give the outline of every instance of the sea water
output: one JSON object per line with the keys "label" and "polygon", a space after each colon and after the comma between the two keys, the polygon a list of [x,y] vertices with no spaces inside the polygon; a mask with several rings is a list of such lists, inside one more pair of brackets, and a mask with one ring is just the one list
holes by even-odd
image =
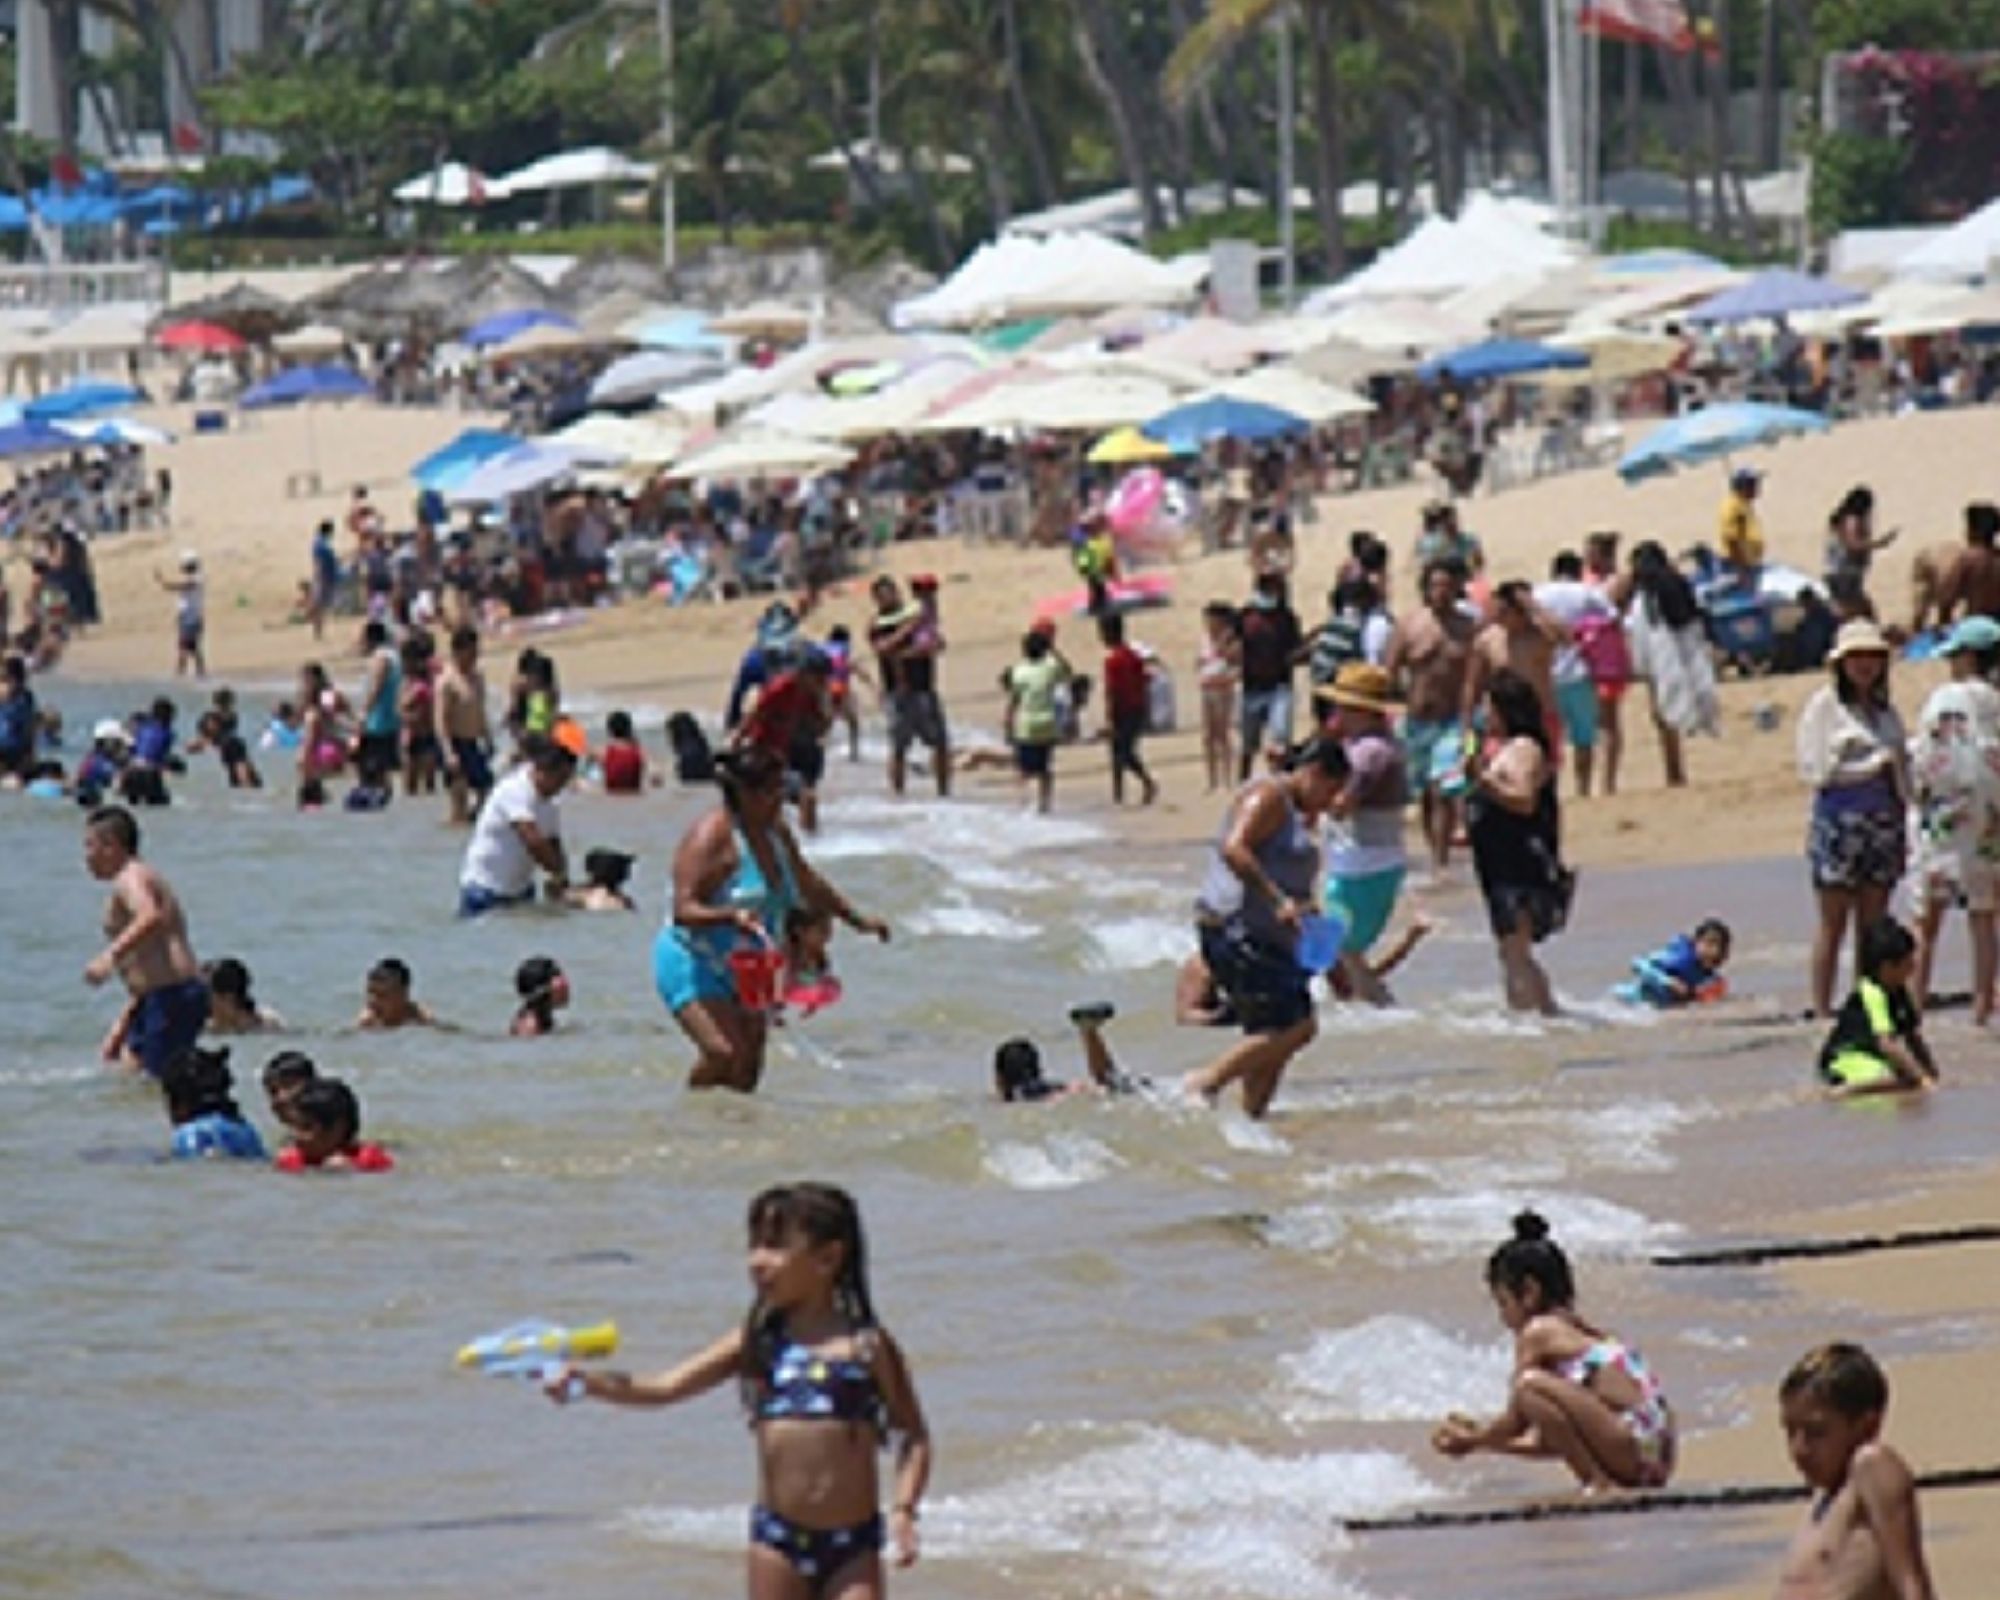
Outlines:
{"label": "sea water", "polygon": [[[651,992],[649,954],[676,840],[712,795],[573,796],[563,823],[573,856],[598,843],[638,852],[639,915],[452,918],[459,848],[436,802],[399,800],[385,815],[297,814],[283,771],[263,793],[230,792],[203,756],[167,811],[142,814],[147,854],[179,888],[202,956],[239,955],[291,1033],[231,1042],[245,1109],[272,1130],[255,1077],[268,1052],[297,1046],[355,1086],[395,1174],[297,1179],[231,1164],[169,1165],[158,1095],[97,1062],[117,998],[83,986],[104,896],[83,870],[75,808],[2,795],[0,1126],[13,1373],[1,1386],[0,1592],[44,1596],[726,1596],[739,1593],[752,1449],[730,1392],[663,1413],[550,1407],[531,1386],[452,1370],[463,1340],[527,1317],[622,1324],[621,1366],[665,1367],[744,1314],[743,1207],[764,1184],[809,1175],[850,1185],[865,1208],[878,1306],[909,1352],[937,1439],[921,1566],[897,1590],[932,1596],[1364,1597],[1657,1594],[1742,1576],[1770,1553],[1645,1519],[1477,1535],[1348,1536],[1343,1517],[1562,1488],[1557,1468],[1434,1457],[1426,1437],[1439,1414],[1498,1404],[1509,1358],[1480,1274],[1516,1209],[1539,1207],[1576,1258],[1588,1310],[1643,1346],[1691,1433],[1732,1424],[1801,1349],[1836,1332],[1870,1338],[1892,1359],[1941,1334],[1849,1316],[1837,1330],[1755,1272],[1674,1272],[1649,1263],[1659,1249],[1765,1235],[1771,1217],[1885,1193],[1987,1157],[2000,1109],[1977,1071],[1932,1105],[1896,1114],[1824,1107],[1809,1092],[1815,1031],[1775,1020],[1799,989],[1808,901],[1801,863],[1584,875],[1574,926],[1545,953],[1574,1017],[1550,1024],[1506,1014],[1477,897],[1462,881],[1427,900],[1440,928],[1396,979],[1397,1010],[1329,1009],[1265,1124],[1155,1096],[1006,1109],[989,1096],[994,1044],[1027,1034],[1058,1077],[1082,1074],[1066,1008],[1109,998],[1119,1064],[1166,1087],[1229,1040],[1172,1024],[1170,995],[1200,864],[1192,852],[1126,850],[1100,825],[979,801],[888,800],[876,769],[835,760],[816,859],[859,905],[893,922],[894,943],[838,942],[844,1001],[776,1034],[760,1097],[689,1096],[688,1049]],[[1737,1008],[1664,1017],[1607,1000],[1628,959],[1711,912],[1735,924]],[[352,1033],[367,966],[393,954],[452,1032]],[[576,998],[553,1039],[509,1040],[514,965],[539,953],[563,963]],[[126,708],[138,692],[62,687],[72,728]]]}

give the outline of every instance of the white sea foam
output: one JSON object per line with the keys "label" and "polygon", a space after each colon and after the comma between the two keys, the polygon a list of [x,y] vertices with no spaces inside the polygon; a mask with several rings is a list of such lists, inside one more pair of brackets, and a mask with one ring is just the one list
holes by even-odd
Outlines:
{"label": "white sea foam", "polygon": [[1401,1457],[1387,1452],[1349,1452],[1287,1457],[1195,1438],[1169,1429],[1146,1427],[1126,1438],[985,1489],[938,1499],[926,1508],[926,1548],[934,1560],[993,1563],[1041,1553],[1100,1561],[1136,1592],[1175,1599],[1227,1595],[1252,1600],[1356,1600],[1357,1592],[1330,1569],[1347,1542],[1336,1521],[1436,1497],[1438,1491]]}
{"label": "white sea foam", "polygon": [[1037,1141],[998,1141],[982,1154],[983,1170],[1011,1188],[1031,1191],[1068,1189],[1097,1181],[1125,1164],[1110,1148],[1087,1136],[1072,1132],[1057,1132]]}
{"label": "white sea foam", "polygon": [[908,919],[908,929],[911,934],[968,939],[982,939],[1013,943],[1027,942],[1039,938],[1043,930],[1040,926],[1004,912],[967,903],[928,906]]}
{"label": "white sea foam", "polygon": [[1194,938],[1188,919],[1159,916],[1139,916],[1108,919],[1088,926],[1089,947],[1082,960],[1086,970],[1102,972],[1143,970],[1160,966],[1177,966],[1193,950]]}
{"label": "white sea foam", "polygon": [[1224,1109],[1217,1116],[1217,1125],[1225,1141],[1233,1149],[1254,1154],[1290,1155],[1293,1147],[1267,1123],[1253,1120],[1232,1109]]}
{"label": "white sea foam", "polygon": [[1549,1220],[1554,1236],[1569,1250],[1605,1254],[1637,1249],[1679,1229],[1656,1221],[1635,1210],[1586,1194],[1489,1189],[1394,1199],[1367,1209],[1372,1224],[1403,1234],[1424,1250],[1453,1254],[1487,1249],[1507,1236],[1512,1217],[1524,1210],[1533,1208]]}
{"label": "white sea foam", "polygon": [[812,847],[815,858],[833,859],[884,856],[921,856],[952,872],[973,865],[1011,865],[1024,853],[1072,848],[1094,842],[1102,836],[1096,828],[1077,820],[1050,817],[1003,807],[974,804],[933,805],[854,796],[835,801],[823,812],[824,832]]}
{"label": "white sea foam", "polygon": [[1505,1339],[1480,1345],[1455,1337],[1416,1317],[1384,1314],[1353,1327],[1320,1332],[1306,1351],[1280,1358],[1271,1397],[1274,1408],[1293,1426],[1334,1421],[1391,1422],[1436,1419],[1453,1410],[1479,1410],[1505,1389],[1511,1358]]}

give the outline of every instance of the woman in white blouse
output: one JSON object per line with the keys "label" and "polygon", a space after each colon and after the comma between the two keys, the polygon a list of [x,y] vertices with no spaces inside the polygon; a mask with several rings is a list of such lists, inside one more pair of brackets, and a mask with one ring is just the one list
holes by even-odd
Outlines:
{"label": "woman in white blouse", "polygon": [[1829,659],[1833,679],[1808,699],[1798,725],[1797,756],[1801,776],[1815,789],[1807,850],[1820,914],[1811,957],[1811,996],[1815,1015],[1831,1015],[1840,944],[1851,923],[1855,936],[1886,912],[1890,896],[1905,868],[1908,780],[1905,731],[1889,696],[1890,645],[1874,623],[1859,619],[1842,626]]}

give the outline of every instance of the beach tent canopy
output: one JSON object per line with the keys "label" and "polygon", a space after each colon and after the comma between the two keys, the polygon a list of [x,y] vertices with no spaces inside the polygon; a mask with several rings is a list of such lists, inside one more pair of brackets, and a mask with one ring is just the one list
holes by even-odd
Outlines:
{"label": "beach tent canopy", "polygon": [[708,325],[712,333],[731,337],[782,340],[790,341],[804,338],[810,329],[811,315],[806,310],[767,298],[714,318]]}
{"label": "beach tent canopy", "polygon": [[1179,454],[1195,453],[1211,440],[1224,439],[1253,442],[1295,435],[1307,431],[1309,422],[1298,414],[1271,406],[1224,396],[1212,396],[1176,406],[1143,423],[1144,434],[1169,446]]}
{"label": "beach tent canopy", "polygon": [[482,205],[492,191],[492,184],[485,174],[460,162],[446,161],[432,171],[416,175],[394,189],[391,196],[404,205],[432,204],[450,208]]}
{"label": "beach tent canopy", "polygon": [[173,443],[176,436],[168,430],[140,422],[127,416],[57,422],[52,426],[84,445],[101,446],[159,446]]}
{"label": "beach tent canopy", "polygon": [[446,493],[449,500],[458,505],[490,505],[547,487],[585,467],[621,465],[625,458],[620,453],[598,446],[577,444],[544,438],[524,441],[479,463]]}
{"label": "beach tent canopy", "polygon": [[476,349],[503,344],[532,329],[550,327],[575,332],[579,326],[575,320],[560,312],[536,306],[529,306],[502,311],[480,318],[462,336],[462,342]]}
{"label": "beach tent canopy", "polygon": [[310,323],[295,330],[275,336],[271,341],[273,349],[284,355],[337,354],[345,348],[348,337],[339,329],[322,323]]}
{"label": "beach tent canopy", "polygon": [[53,325],[42,338],[41,345],[47,352],[83,354],[120,352],[142,349],[147,345],[147,312],[143,306],[109,304],[93,307],[66,321]]}
{"label": "beach tent canopy", "polygon": [[212,322],[197,319],[172,323],[161,329],[154,341],[162,349],[206,353],[235,353],[246,349],[248,341],[234,330]]}
{"label": "beach tent canopy", "polygon": [[23,409],[27,420],[47,423],[121,409],[147,400],[143,392],[125,384],[95,381],[81,381],[27,402]]}
{"label": "beach tent canopy", "polygon": [[1612,384],[1670,368],[1687,347],[1681,339],[1616,329],[1600,329],[1556,336],[1555,344],[1584,355],[1588,364],[1584,369],[1549,375],[1549,380],[1564,388],[1593,383]]}
{"label": "beach tent canopy", "polygon": [[518,447],[523,441],[512,433],[484,428],[469,428],[412,466],[410,476],[422,488],[443,493],[455,487],[479,465]]}
{"label": "beach tent canopy", "polygon": [[2000,199],[1995,199],[1902,256],[1894,266],[1898,275],[1954,278],[1968,280],[1987,279],[2000,252]]}
{"label": "beach tent canopy", "polygon": [[890,320],[897,327],[974,327],[1045,315],[1090,314],[1114,307],[1182,305],[1193,299],[1196,289],[1185,274],[1141,252],[1097,235],[1074,234],[1037,238],[1010,234],[980,246],[947,280],[932,291],[895,305]]}
{"label": "beach tent canopy", "polygon": [[732,479],[813,474],[845,467],[854,457],[853,450],[830,442],[774,432],[754,431],[715,441],[674,463],[670,475],[676,479]]}
{"label": "beach tent canopy", "polygon": [[1692,323],[1718,323],[1775,318],[1860,304],[1867,295],[1829,280],[1783,268],[1763,270],[1745,282],[1704,299],[1687,309],[1683,319]]}
{"label": "beach tent canopy", "polygon": [[26,418],[0,428],[0,459],[9,459],[74,451],[80,448],[80,440],[44,420]]}
{"label": "beach tent canopy", "polygon": [[609,184],[651,182],[657,171],[654,165],[629,158],[606,146],[591,146],[551,154],[491,182],[488,193],[496,197],[574,188],[586,188]]}
{"label": "beach tent canopy", "polygon": [[1321,381],[1291,366],[1265,366],[1240,375],[1215,388],[1214,396],[1266,406],[1304,418],[1315,425],[1375,412],[1375,404],[1348,388]]}
{"label": "beach tent canopy", "polygon": [[615,406],[650,400],[664,391],[719,374],[722,365],[718,356],[699,350],[642,350],[613,361],[592,384],[587,395],[592,405]]}
{"label": "beach tent canopy", "polygon": [[246,391],[239,400],[239,405],[247,409],[281,406],[317,400],[335,400],[368,396],[373,392],[367,380],[350,368],[335,364],[302,366],[288,369]]}
{"label": "beach tent canopy", "polygon": [[1662,424],[1618,463],[1618,474],[1629,484],[1669,472],[1676,467],[1714,460],[1791,435],[1826,432],[1830,425],[1825,417],[1813,412],[1753,402],[1735,402],[1713,405]]}
{"label": "beach tent canopy", "polygon": [[1171,460],[1175,453],[1171,447],[1148,437],[1136,427],[1128,425],[1111,431],[1093,445],[1086,458],[1090,463],[1104,465],[1127,465]]}
{"label": "beach tent canopy", "polygon": [[625,465],[643,467],[664,467],[684,451],[688,435],[687,429],[664,415],[621,416],[608,413],[590,413],[546,437],[546,442],[597,456],[617,456]]}
{"label": "beach tent canopy", "polygon": [[1309,314],[1322,314],[1358,299],[1410,296],[1439,296],[1507,277],[1536,278],[1557,272],[1576,259],[1573,248],[1542,233],[1520,206],[1482,193],[1472,196],[1456,219],[1434,216],[1360,272],[1309,297],[1303,308]]}
{"label": "beach tent canopy", "polygon": [[1587,367],[1589,357],[1579,352],[1525,340],[1496,338],[1460,348],[1432,358],[1419,366],[1417,375],[1429,381],[1445,378],[1467,381],[1502,379],[1555,369]]}

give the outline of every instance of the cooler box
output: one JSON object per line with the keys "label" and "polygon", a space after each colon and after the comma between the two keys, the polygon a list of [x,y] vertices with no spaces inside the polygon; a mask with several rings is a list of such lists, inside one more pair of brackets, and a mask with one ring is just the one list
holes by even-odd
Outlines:
{"label": "cooler box", "polygon": [[1710,599],[1708,610],[1709,634],[1716,648],[1726,654],[1763,660],[1771,656],[1775,642],[1775,628],[1770,606],[1765,600],[1751,596],[1717,596]]}
{"label": "cooler box", "polygon": [[199,434],[226,431],[228,423],[228,414],[221,410],[199,410],[194,413],[194,431]]}

